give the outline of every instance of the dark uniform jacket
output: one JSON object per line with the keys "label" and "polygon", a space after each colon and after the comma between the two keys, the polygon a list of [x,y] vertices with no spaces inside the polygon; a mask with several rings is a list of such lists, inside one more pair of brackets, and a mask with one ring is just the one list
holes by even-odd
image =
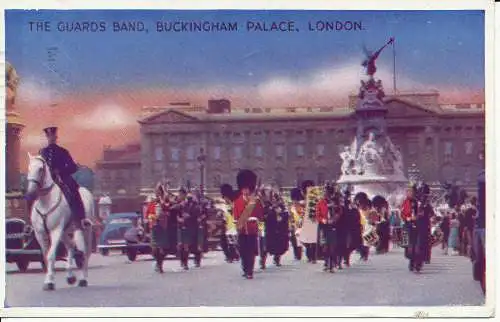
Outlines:
{"label": "dark uniform jacket", "polygon": [[59,174],[60,178],[65,182],[72,175],[78,170],[78,166],[74,161],[69,152],[65,149],[61,147],[56,144],[50,144],[41,150],[40,154],[44,159],[47,163],[51,171],[53,178],[56,179],[54,174]]}

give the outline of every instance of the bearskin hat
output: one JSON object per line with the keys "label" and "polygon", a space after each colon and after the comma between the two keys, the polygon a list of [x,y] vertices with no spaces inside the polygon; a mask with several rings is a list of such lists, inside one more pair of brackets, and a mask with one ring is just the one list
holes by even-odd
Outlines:
{"label": "bearskin hat", "polygon": [[299,201],[303,199],[302,196],[302,194],[299,188],[292,188],[290,192],[290,196],[292,201]]}
{"label": "bearskin hat", "polygon": [[366,204],[371,204],[370,200],[369,199],[367,194],[363,192],[359,192],[355,195],[354,199],[355,203]]}
{"label": "bearskin hat", "polygon": [[241,190],[245,188],[248,188],[251,192],[255,191],[255,190],[257,183],[257,176],[253,171],[246,169],[242,170],[240,170],[237,176],[237,180],[238,189]]}
{"label": "bearskin hat", "polygon": [[374,208],[378,209],[385,208],[383,207],[388,208],[388,204],[387,200],[383,197],[379,195],[376,195],[372,200],[372,204]]}
{"label": "bearskin hat", "polygon": [[233,200],[235,195],[232,185],[228,184],[222,184],[220,187],[220,192],[222,196],[231,200]]}

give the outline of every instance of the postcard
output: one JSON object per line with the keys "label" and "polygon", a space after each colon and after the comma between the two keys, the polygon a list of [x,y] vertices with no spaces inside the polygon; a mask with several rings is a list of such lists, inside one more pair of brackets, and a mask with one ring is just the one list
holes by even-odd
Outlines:
{"label": "postcard", "polygon": [[494,180],[493,143],[492,5],[485,1],[472,6],[464,2],[431,6],[390,4],[382,6],[365,1],[357,5],[256,4],[243,7],[222,2],[212,5],[172,3],[145,8],[133,3],[103,7],[95,3],[81,7],[38,7],[22,4],[4,9],[5,69],[5,181],[2,198],[5,203],[5,264],[4,316],[112,316],[313,317],[486,317],[494,315],[494,200],[488,196]]}

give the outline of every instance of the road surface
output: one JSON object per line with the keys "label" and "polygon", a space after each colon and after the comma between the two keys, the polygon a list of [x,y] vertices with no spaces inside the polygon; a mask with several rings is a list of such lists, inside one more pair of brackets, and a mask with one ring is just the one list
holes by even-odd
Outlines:
{"label": "road surface", "polygon": [[356,253],[352,255],[352,266],[332,274],[322,272],[322,263],[311,264],[294,260],[289,251],[284,258],[282,267],[275,267],[268,257],[268,268],[264,271],[257,269],[253,280],[242,279],[239,263],[228,264],[224,261],[222,252],[211,252],[205,255],[201,268],[192,268],[188,271],[181,270],[178,260],[170,259],[164,263],[165,274],[160,274],[153,272],[153,261],[149,255],[138,256],[137,261],[130,263],[125,255],[115,254],[105,257],[98,254],[92,254],[89,272],[89,285],[86,289],[67,285],[63,262],[57,263],[56,290],[52,292],[42,291],[44,277],[39,263],[31,263],[27,273],[18,273],[15,265],[7,263],[6,290],[6,305],[12,307],[30,306],[35,307],[139,307],[192,306],[407,306],[481,305],[485,302],[479,283],[472,280],[470,260],[461,256],[445,256],[437,246],[433,251],[432,263],[425,266],[420,274],[409,272],[402,250],[397,248],[384,255],[370,255],[368,262],[360,262]]}

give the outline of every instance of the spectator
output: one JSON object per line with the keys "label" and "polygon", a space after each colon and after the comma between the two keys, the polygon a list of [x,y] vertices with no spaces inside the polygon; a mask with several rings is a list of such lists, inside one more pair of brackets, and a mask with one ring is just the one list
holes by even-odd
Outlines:
{"label": "spectator", "polygon": [[458,219],[456,213],[453,212],[451,216],[450,225],[450,233],[448,241],[448,246],[453,249],[454,254],[458,253],[459,249],[459,226],[460,224]]}
{"label": "spectator", "polygon": [[442,220],[440,224],[440,228],[443,234],[442,247],[443,250],[445,255],[448,255],[449,240],[450,234],[450,218],[449,214],[446,214]]}

